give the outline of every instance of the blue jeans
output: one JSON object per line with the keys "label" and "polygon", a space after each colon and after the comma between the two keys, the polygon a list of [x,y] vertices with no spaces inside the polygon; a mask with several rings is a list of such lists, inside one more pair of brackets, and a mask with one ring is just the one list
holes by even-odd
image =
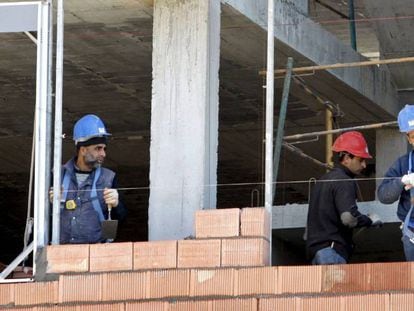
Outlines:
{"label": "blue jeans", "polygon": [[312,261],[313,266],[314,265],[320,265],[339,264],[345,264],[347,263],[345,259],[334,250],[334,249],[330,247],[325,247],[327,248],[320,249],[315,255]]}
{"label": "blue jeans", "polygon": [[406,235],[403,235],[402,239],[401,239],[403,243],[404,252],[406,260],[407,261],[414,261],[414,245]]}

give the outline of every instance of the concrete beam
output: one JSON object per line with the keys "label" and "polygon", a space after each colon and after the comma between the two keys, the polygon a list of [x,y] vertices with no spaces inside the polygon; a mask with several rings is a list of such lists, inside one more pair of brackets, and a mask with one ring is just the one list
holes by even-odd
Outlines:
{"label": "concrete beam", "polygon": [[[308,204],[289,204],[284,206],[274,206],[273,208],[272,229],[304,228],[306,225],[308,210]],[[364,214],[371,213],[378,214],[384,223],[391,223],[400,222],[396,215],[397,206],[397,202],[390,205],[383,204],[378,201],[372,201],[368,202],[362,202],[358,203],[359,211]]]}
{"label": "concrete beam", "polygon": [[[366,59],[350,47],[345,45],[332,34],[299,12],[293,4],[277,1],[275,12],[275,36],[279,43],[286,45],[316,64],[329,64],[361,61]],[[398,104],[396,89],[391,83],[390,74],[386,68],[371,67],[348,68],[333,70],[329,70],[328,72],[365,97],[371,102],[376,104],[391,115],[396,116],[400,108]],[[266,20],[267,12],[267,0],[222,0],[222,2],[229,5],[244,15],[263,29],[267,31],[267,24]]]}
{"label": "concrete beam", "polygon": [[33,2],[26,3],[22,2],[6,3],[0,3],[0,32],[14,32],[37,31],[37,23],[39,6],[40,2]]}
{"label": "concrete beam", "polygon": [[[413,56],[413,48],[414,40],[412,34],[414,23],[411,17],[414,13],[414,2],[406,0],[362,0],[369,17],[374,19],[373,25],[380,45],[380,55],[383,59],[404,57],[409,56]],[[414,86],[414,63],[401,63],[389,66],[394,82],[399,90],[413,90]],[[386,21],[382,20],[386,16]]]}
{"label": "concrete beam", "polygon": [[154,3],[153,45],[153,75],[150,158],[149,240],[181,239],[193,234],[194,214],[197,209],[215,208],[216,202],[218,126],[218,96],[219,82],[218,78],[220,33],[220,0],[207,1],[191,0],[159,0]]}

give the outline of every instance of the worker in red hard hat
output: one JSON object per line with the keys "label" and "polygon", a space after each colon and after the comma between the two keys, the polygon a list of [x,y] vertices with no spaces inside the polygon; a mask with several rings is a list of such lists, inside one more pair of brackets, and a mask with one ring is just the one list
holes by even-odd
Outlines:
{"label": "worker in red hard hat", "polygon": [[376,214],[364,215],[358,211],[357,202],[357,185],[354,179],[366,166],[366,159],[373,158],[369,153],[366,141],[361,133],[355,131],[351,131],[342,134],[335,140],[332,150],[337,153],[338,164],[332,170],[321,177],[316,183],[312,190],[309,200],[309,208],[308,212],[306,242],[308,257],[312,260],[312,264],[320,265],[325,264],[344,264],[348,262],[354,247],[352,236],[353,228],[362,227],[379,226],[383,223]]}

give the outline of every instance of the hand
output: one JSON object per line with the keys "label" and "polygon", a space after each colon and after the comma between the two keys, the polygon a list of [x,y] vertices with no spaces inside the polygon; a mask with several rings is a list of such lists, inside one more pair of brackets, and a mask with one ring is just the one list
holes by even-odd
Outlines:
{"label": "hand", "polygon": [[401,181],[405,186],[406,191],[414,186],[414,173],[404,175],[401,179]]}
{"label": "hand", "polygon": [[103,192],[105,203],[113,208],[118,206],[119,202],[119,195],[117,190],[115,189],[111,189],[105,188]]}
{"label": "hand", "polygon": [[[51,187],[49,191],[49,199],[50,203],[53,203],[54,196],[53,187]],[[62,198],[63,188],[63,187],[61,187],[61,196]]]}
{"label": "hand", "polygon": [[383,223],[379,216],[378,215],[373,213],[374,214],[367,214],[367,216],[371,219],[372,223],[371,226],[374,227],[380,227],[384,224]]}

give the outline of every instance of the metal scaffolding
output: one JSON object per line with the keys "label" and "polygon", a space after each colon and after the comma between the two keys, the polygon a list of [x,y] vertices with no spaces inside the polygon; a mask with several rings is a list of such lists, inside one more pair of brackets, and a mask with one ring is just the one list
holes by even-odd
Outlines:
{"label": "metal scaffolding", "polygon": [[[32,41],[36,43],[37,48],[36,71],[36,94],[33,137],[34,141],[34,158],[32,170],[34,169],[34,227],[33,242],[28,245],[22,252],[5,270],[0,273],[0,283],[11,281],[5,279],[33,250],[33,273],[36,274],[36,260],[39,250],[46,246],[49,242],[48,231],[49,208],[48,197],[48,192],[50,176],[51,124],[52,98],[52,78],[51,74],[52,62],[52,4],[51,0],[46,1],[20,2],[0,3],[0,32],[23,32],[30,35]],[[29,32],[36,32],[36,38]],[[29,281],[32,279],[24,279],[19,281]]]}

